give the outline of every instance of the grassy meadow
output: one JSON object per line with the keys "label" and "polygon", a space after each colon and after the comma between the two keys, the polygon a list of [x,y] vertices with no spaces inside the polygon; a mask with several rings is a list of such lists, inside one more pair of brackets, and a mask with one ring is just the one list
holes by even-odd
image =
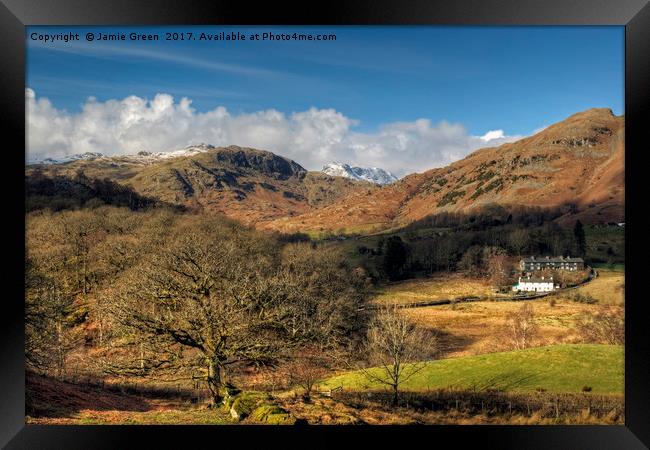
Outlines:
{"label": "grassy meadow", "polygon": [[599,304],[606,305],[612,305],[623,306],[625,303],[625,275],[624,268],[615,267],[614,269],[604,268],[598,269],[599,276],[591,282],[583,286],[579,287],[576,291],[582,294],[592,296]]}
{"label": "grassy meadow", "polygon": [[[586,387],[591,388],[590,392],[604,394],[622,394],[624,386],[624,346],[585,344],[576,345],[560,345],[458,358],[445,359],[426,363],[425,367],[405,382],[402,388],[408,391],[422,391],[445,388],[458,390],[467,389],[485,390],[492,389],[515,392],[534,392],[540,390],[561,393],[579,393]],[[383,389],[381,384],[370,381],[363,372],[353,371],[332,377],[323,382],[323,386],[359,390]],[[378,373],[379,369],[369,369]]]}
{"label": "grassy meadow", "polygon": [[445,274],[429,278],[410,280],[389,284],[377,290],[372,301],[378,304],[406,304],[436,300],[453,299],[474,296],[482,297],[493,295],[493,289],[488,280],[477,278],[466,277],[461,274]]}

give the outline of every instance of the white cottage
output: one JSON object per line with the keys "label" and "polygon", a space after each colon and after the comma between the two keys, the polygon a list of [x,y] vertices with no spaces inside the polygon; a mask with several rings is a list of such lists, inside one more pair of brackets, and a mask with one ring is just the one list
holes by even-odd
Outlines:
{"label": "white cottage", "polygon": [[550,292],[560,287],[554,283],[552,277],[546,278],[542,276],[541,278],[537,278],[527,277],[525,278],[519,277],[517,284],[513,285],[512,289],[513,291],[534,292]]}

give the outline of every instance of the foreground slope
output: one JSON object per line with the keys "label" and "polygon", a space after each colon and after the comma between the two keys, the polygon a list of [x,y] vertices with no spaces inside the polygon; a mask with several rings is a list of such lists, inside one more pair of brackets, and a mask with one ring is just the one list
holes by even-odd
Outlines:
{"label": "foreground slope", "polygon": [[[624,346],[617,346],[590,344],[574,344],[532,348],[524,350],[487,354],[469,357],[447,359],[429,362],[422,370],[414,375],[402,386],[403,390],[417,391],[440,388],[465,389],[494,389],[521,392],[532,392],[543,389],[549,392],[578,393],[585,387],[591,388],[590,392],[605,394],[622,394],[624,387]],[[322,385],[332,387],[341,386],[352,389],[383,389],[382,385],[371,381],[361,372],[348,372],[329,379]]]}

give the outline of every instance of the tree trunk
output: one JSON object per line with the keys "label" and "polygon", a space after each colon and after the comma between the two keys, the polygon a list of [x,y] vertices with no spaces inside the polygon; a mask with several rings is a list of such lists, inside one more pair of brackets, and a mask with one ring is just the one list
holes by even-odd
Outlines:
{"label": "tree trunk", "polygon": [[398,386],[399,385],[395,384],[391,387],[393,387],[393,395],[392,402],[393,406],[397,406],[398,402]]}
{"label": "tree trunk", "polygon": [[208,387],[212,395],[213,399],[215,405],[220,403],[224,397],[221,396],[222,372],[222,367],[220,362],[217,357],[208,358]]}

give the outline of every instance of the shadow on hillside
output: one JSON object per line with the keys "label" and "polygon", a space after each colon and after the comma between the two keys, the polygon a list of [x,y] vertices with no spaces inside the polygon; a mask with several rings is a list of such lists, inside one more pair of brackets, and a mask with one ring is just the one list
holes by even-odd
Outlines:
{"label": "shadow on hillside", "polygon": [[432,334],[436,336],[437,342],[438,352],[436,356],[439,359],[447,358],[451,354],[457,352],[461,352],[467,348],[477,340],[470,336],[458,334],[454,334],[443,330],[436,329],[432,330]]}
{"label": "shadow on hillside", "polygon": [[[473,392],[506,391],[510,391],[529,386],[535,382],[535,380],[539,380],[539,376],[536,374],[516,369],[502,372],[490,378],[484,380],[479,383],[475,383],[468,389]],[[454,386],[450,386],[450,388],[454,388]]]}
{"label": "shadow on hillside", "polygon": [[[122,386],[103,387],[98,384],[84,383],[74,383],[63,381],[31,373],[26,374],[25,397],[26,414],[33,417],[46,417],[55,418],[69,417],[83,410],[144,412],[154,409],[152,402],[146,397],[172,400],[171,395],[164,396],[165,392],[133,392]],[[182,400],[189,402],[189,397]],[[174,394],[180,394],[178,390]]]}
{"label": "shadow on hillside", "polygon": [[74,176],[55,175],[51,176],[44,175],[41,170],[35,170],[25,175],[26,212],[43,209],[56,211],[82,208],[91,205],[97,206],[103,204],[126,207],[132,210],[141,210],[153,207],[166,207],[181,211],[185,209],[181,206],[162,201],[155,198],[141,195],[131,187],[117,183],[107,178],[101,179],[89,178],[81,172]]}
{"label": "shadow on hillside", "polygon": [[[586,393],[510,392],[499,390],[470,390],[438,389],[424,392],[401,391],[397,407],[406,409],[402,411],[436,411],[472,414],[502,415],[506,417],[516,414],[528,416],[535,414],[542,418],[558,418],[562,415],[573,415],[583,419],[583,415],[587,410],[593,417],[606,418],[611,422],[622,423],[624,419],[624,398],[620,395],[597,395]],[[341,391],[334,396],[335,400],[353,409],[374,408],[388,412],[395,412],[395,406],[392,402],[392,393],[387,390],[377,391]]]}

